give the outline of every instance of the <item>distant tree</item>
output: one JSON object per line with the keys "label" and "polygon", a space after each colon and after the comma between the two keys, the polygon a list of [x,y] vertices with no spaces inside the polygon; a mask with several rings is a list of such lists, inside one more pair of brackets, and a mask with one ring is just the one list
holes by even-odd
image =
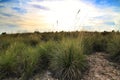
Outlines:
{"label": "distant tree", "polygon": [[109,32],[105,31],[100,34],[105,35],[109,34]]}
{"label": "distant tree", "polygon": [[113,29],[112,32],[115,32]]}
{"label": "distant tree", "polygon": [[37,31],[34,31],[34,33],[39,34],[41,32]]}
{"label": "distant tree", "polygon": [[2,35],[6,35],[7,33],[6,32],[2,32]]}

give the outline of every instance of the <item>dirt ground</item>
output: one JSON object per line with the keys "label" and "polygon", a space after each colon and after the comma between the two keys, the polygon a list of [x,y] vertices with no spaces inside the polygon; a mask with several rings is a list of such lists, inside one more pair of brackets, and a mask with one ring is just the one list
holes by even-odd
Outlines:
{"label": "dirt ground", "polygon": [[84,76],[83,80],[120,80],[120,68],[119,70],[120,66],[112,62],[110,62],[107,58],[110,56],[108,54],[102,53],[96,53],[88,56],[88,60],[90,65],[90,69],[89,70]]}

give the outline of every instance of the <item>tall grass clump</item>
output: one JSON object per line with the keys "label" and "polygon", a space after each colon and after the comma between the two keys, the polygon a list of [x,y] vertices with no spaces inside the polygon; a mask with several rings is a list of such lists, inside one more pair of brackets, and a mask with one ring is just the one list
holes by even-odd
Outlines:
{"label": "tall grass clump", "polygon": [[1,54],[0,57],[0,79],[6,78],[9,77],[16,77],[21,79],[19,80],[27,80],[35,74],[37,73],[41,73],[42,71],[47,70],[50,64],[50,60],[53,54],[52,55],[52,51],[56,48],[56,42],[50,41],[46,42],[42,42],[35,46],[34,47],[30,45],[23,43],[25,42],[17,41],[19,42],[15,42],[9,46],[9,48],[4,52],[6,53]]}
{"label": "tall grass clump", "polygon": [[[38,65],[40,65],[39,62],[41,60],[40,55],[40,53],[38,53],[37,49],[34,49],[30,47],[29,49],[28,47],[26,54],[23,56],[25,56],[24,60],[23,64],[24,62],[23,67],[24,65],[23,70],[23,72],[21,76],[21,80],[27,80],[35,74],[35,72],[38,68]],[[42,67],[40,66],[39,66],[40,69]]]}
{"label": "tall grass clump", "polygon": [[36,64],[39,54],[36,52],[36,50],[28,46],[23,43],[19,43],[17,42],[16,44],[16,42],[10,46],[4,54],[0,56],[0,78],[3,79],[1,78],[6,78],[6,76],[9,77],[9,76],[12,77],[22,77],[22,80],[27,80],[28,77],[32,75],[33,72],[37,65]]}
{"label": "tall grass clump", "polygon": [[[23,71],[19,68],[21,68],[23,63],[22,62],[23,59],[18,58],[21,57],[16,55],[21,55],[23,58],[22,53],[24,53],[24,48],[26,47],[22,44],[18,44],[14,43],[16,44],[11,45],[6,51],[3,55],[0,56],[0,60],[1,58],[0,63],[0,74],[2,75],[1,78],[7,76],[11,76],[16,75],[17,76]],[[21,67],[20,65],[21,63]]]}
{"label": "tall grass clump", "polygon": [[107,38],[106,37],[108,36],[104,36],[100,34],[97,34],[97,36],[96,34],[92,40],[93,40],[93,51],[96,52],[105,52],[107,47]]}
{"label": "tall grass clump", "polygon": [[41,71],[41,68],[43,70],[47,70],[48,69],[50,64],[50,60],[52,56],[53,54],[54,56],[53,52],[55,49],[57,45],[56,46],[56,42],[52,41],[47,41],[49,42],[44,42],[40,43],[37,47],[37,50],[40,55],[39,58],[40,58],[38,62],[38,66],[37,71]]}
{"label": "tall grass clump", "polygon": [[107,52],[110,53],[111,57],[110,55],[111,60],[115,61],[116,62],[120,63],[120,36],[118,35],[112,35],[114,36],[110,39],[112,40],[109,40],[109,42],[107,46]]}
{"label": "tall grass clump", "polygon": [[101,35],[102,34],[96,33],[98,34],[88,34],[84,36],[82,41],[83,49],[84,52],[82,53],[87,54],[91,54],[95,52],[106,52],[107,45],[107,41],[108,42],[106,37]]}
{"label": "tall grass clump", "polygon": [[5,52],[10,45],[10,41],[0,40],[0,55],[1,53],[1,52]]}
{"label": "tall grass clump", "polygon": [[50,67],[54,77],[58,78],[60,80],[80,80],[82,77],[82,75],[86,69],[88,65],[87,66],[87,62],[85,56],[82,52],[82,49],[81,49],[79,41],[73,40],[64,40],[59,44],[60,45],[55,47],[57,47],[54,51],[55,54],[53,56],[51,60],[51,64]]}
{"label": "tall grass clump", "polygon": [[26,38],[22,38],[22,42],[24,42],[26,44],[34,47],[34,46],[38,45],[41,40],[40,41],[40,36],[38,35],[39,36],[35,35],[31,35]]}
{"label": "tall grass clump", "polygon": [[94,37],[93,36],[89,37],[90,36],[87,36],[83,37],[82,43],[81,43],[83,48],[81,49],[83,49],[83,53],[86,54],[92,54],[93,52],[93,46],[94,40],[93,39]]}

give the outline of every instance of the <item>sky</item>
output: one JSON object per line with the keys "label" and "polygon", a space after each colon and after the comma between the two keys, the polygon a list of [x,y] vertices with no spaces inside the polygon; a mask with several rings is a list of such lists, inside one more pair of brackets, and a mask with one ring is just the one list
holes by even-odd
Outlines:
{"label": "sky", "polygon": [[28,32],[41,31],[39,32],[58,31],[78,31],[82,30],[89,31],[105,31],[120,30],[120,0],[0,0],[0,33],[5,32],[9,33]]}

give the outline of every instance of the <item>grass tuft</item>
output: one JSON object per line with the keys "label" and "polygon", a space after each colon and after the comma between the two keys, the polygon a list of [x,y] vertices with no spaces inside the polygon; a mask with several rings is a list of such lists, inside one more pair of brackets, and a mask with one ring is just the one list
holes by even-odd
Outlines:
{"label": "grass tuft", "polygon": [[79,44],[74,41],[74,40],[72,41],[68,40],[66,41],[66,40],[64,41],[58,46],[56,50],[53,51],[57,54],[53,55],[53,57],[51,62],[51,66],[50,66],[53,72],[54,76],[60,80],[80,80],[82,78],[82,74],[83,74],[87,67],[87,63],[84,53],[83,55]]}

